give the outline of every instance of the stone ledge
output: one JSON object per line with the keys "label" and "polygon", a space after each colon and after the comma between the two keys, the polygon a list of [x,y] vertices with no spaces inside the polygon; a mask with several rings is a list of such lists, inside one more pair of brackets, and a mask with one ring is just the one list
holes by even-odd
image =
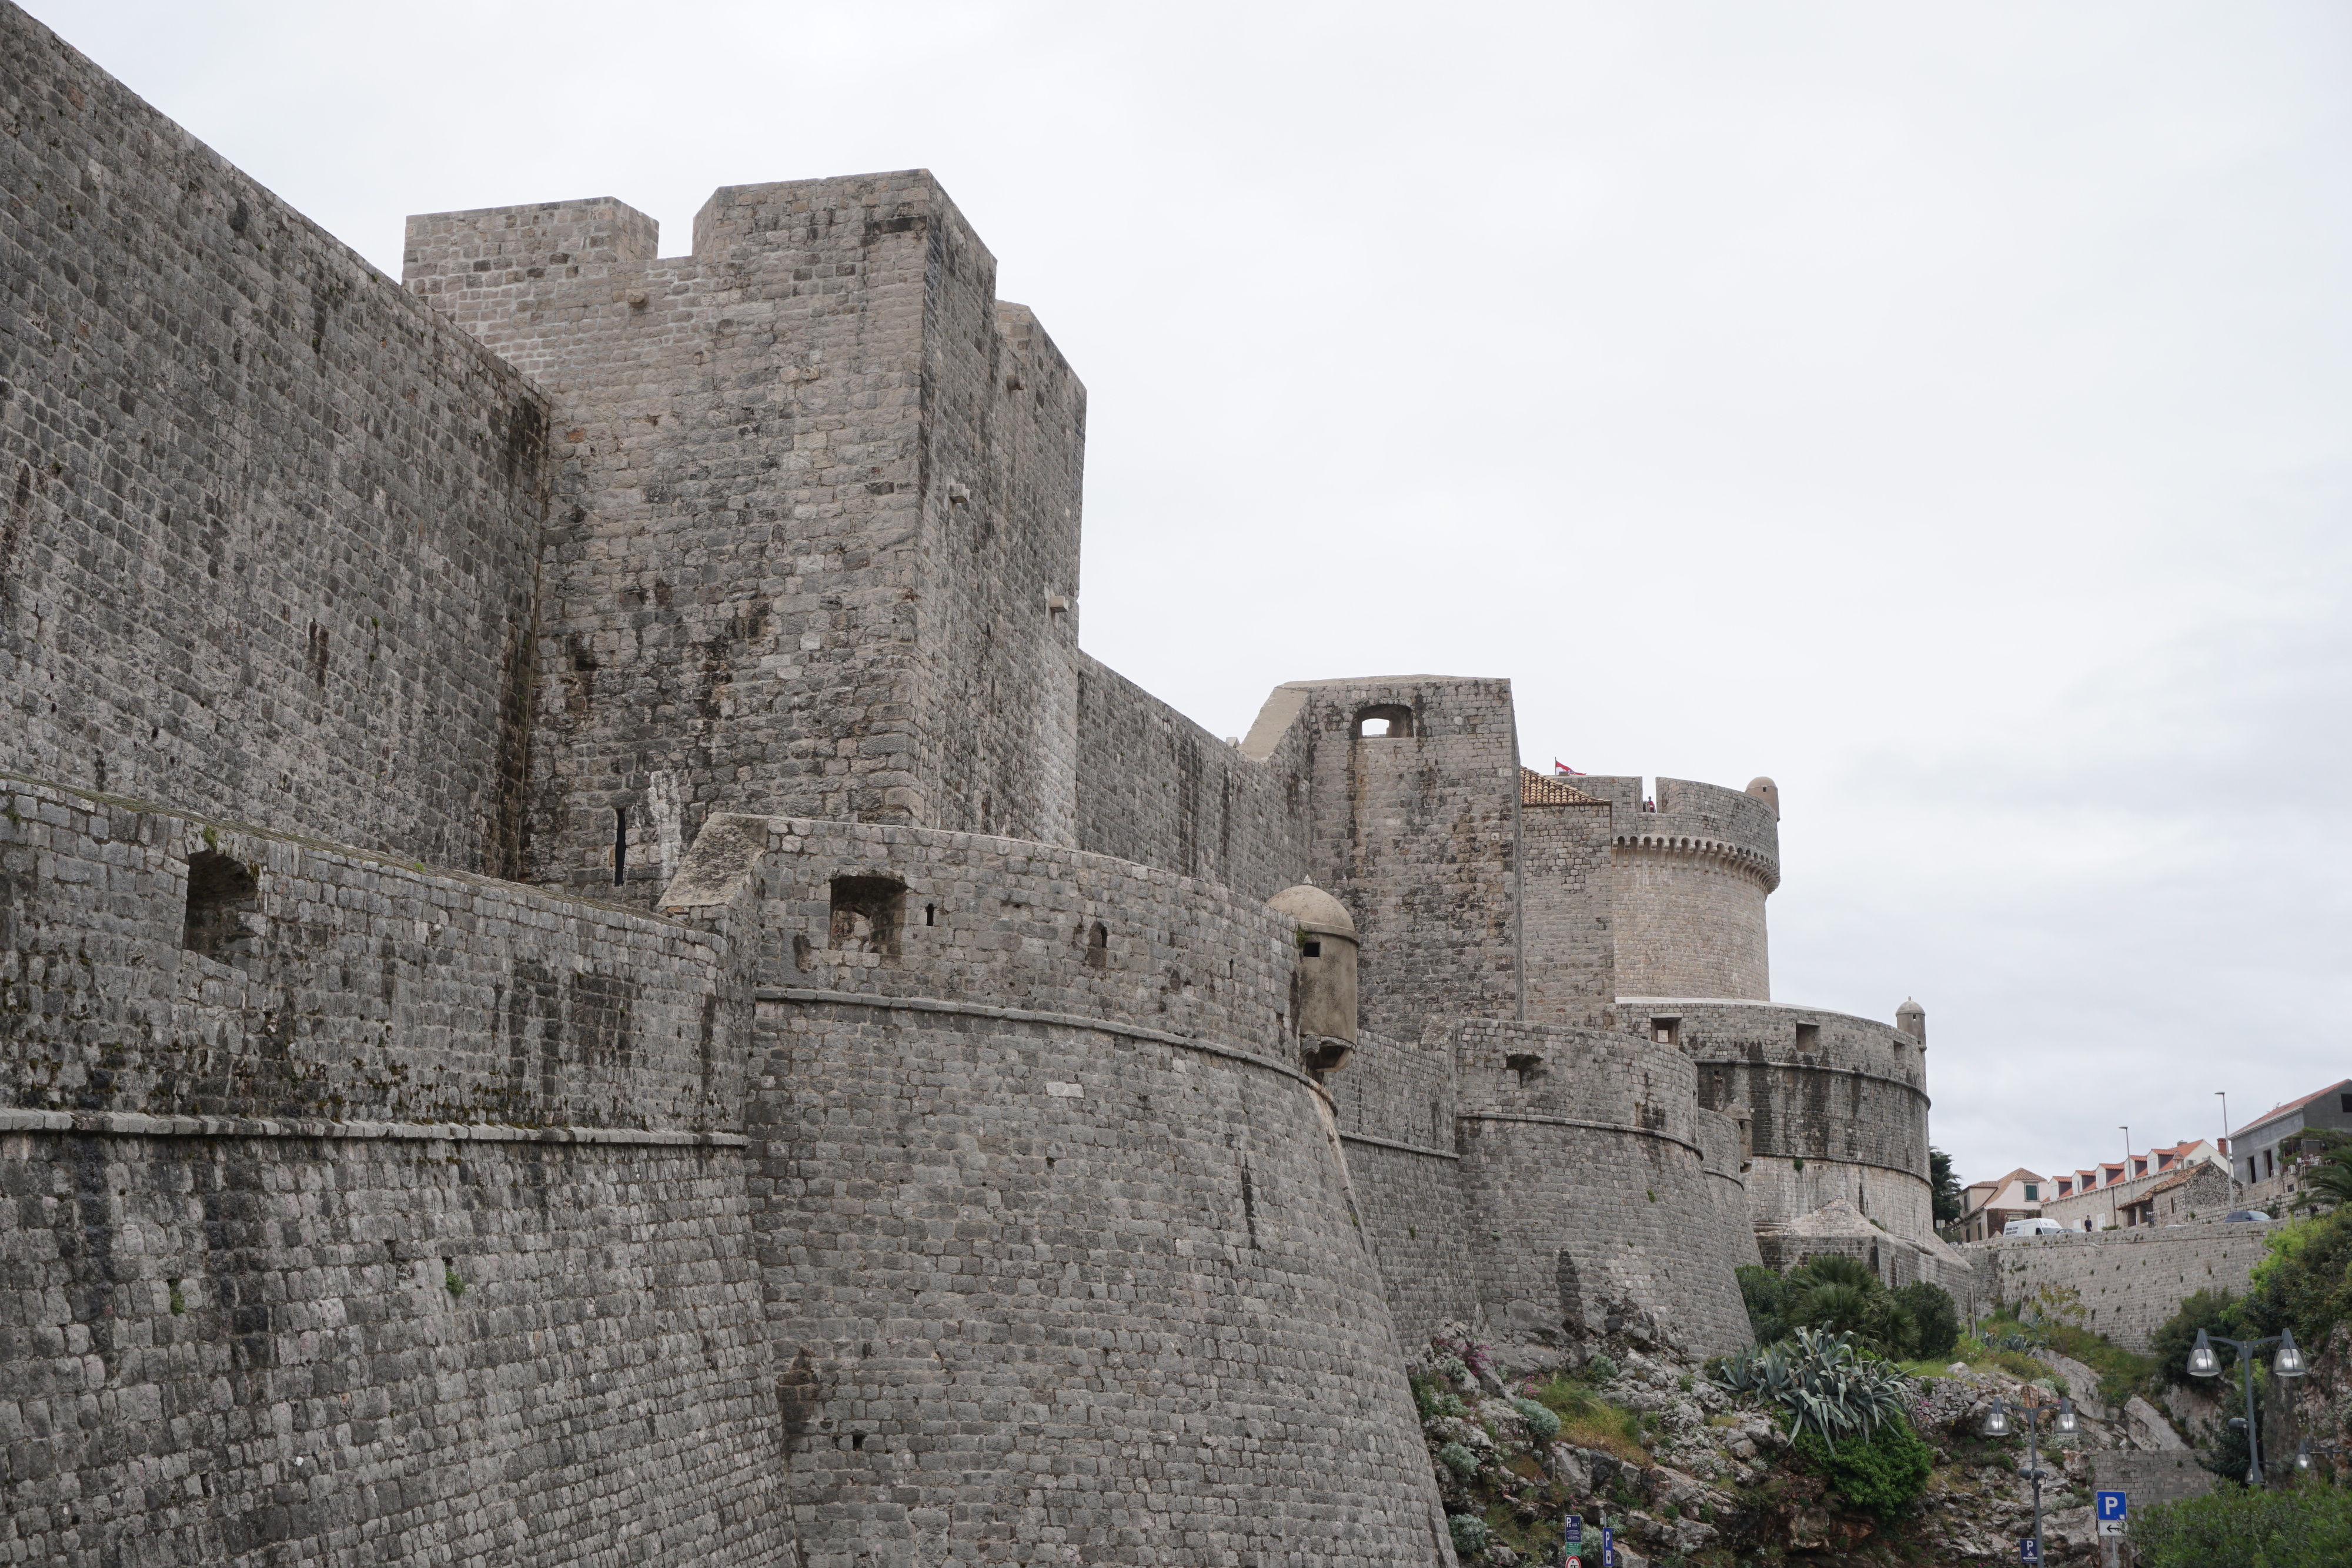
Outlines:
{"label": "stone ledge", "polygon": [[1695,1143],[1659,1129],[1647,1128],[1633,1124],[1608,1123],[1524,1113],[1491,1112],[1457,1112],[1457,1120],[1506,1122],[1562,1126],[1631,1134],[1674,1144],[1685,1148],[1700,1157],[1704,1169],[1705,1152]]}
{"label": "stone ledge", "polygon": [[1371,1135],[1342,1132],[1339,1135],[1342,1141],[1377,1146],[1436,1158],[1458,1161],[1462,1156],[1458,1154],[1446,1152]]}
{"label": "stone ledge", "polygon": [[1095,1017],[998,1007],[928,998],[900,997],[788,988],[757,988],[753,993],[756,1003],[789,1002],[805,1004],[860,1006],[874,1009],[925,1011],[1076,1028],[1170,1045],[1245,1062],[1295,1080],[1328,1099],[1328,1092],[1305,1071],[1270,1058],[1233,1047]]}
{"label": "stone ledge", "polygon": [[89,1135],[164,1137],[260,1137],[553,1143],[746,1148],[751,1141],[741,1134],[677,1130],[576,1126],[527,1127],[505,1124],[255,1120],[231,1117],[162,1116],[133,1113],[74,1113],[0,1108],[0,1134],[34,1132]]}

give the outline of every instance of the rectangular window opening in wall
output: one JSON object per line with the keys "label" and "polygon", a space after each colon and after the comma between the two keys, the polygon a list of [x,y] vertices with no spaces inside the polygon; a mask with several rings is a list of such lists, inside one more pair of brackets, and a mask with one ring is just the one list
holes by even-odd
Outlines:
{"label": "rectangular window opening in wall", "polygon": [[896,955],[898,948],[905,885],[894,878],[871,875],[835,876],[830,883],[830,946],[837,950]]}
{"label": "rectangular window opening in wall", "polygon": [[1668,1045],[1679,1045],[1680,1020],[1678,1017],[1653,1018],[1650,1022],[1652,1039],[1657,1043]]}
{"label": "rectangular window opening in wall", "polygon": [[2339,1108],[2342,1113],[2352,1115],[2352,1092],[2339,1093]]}
{"label": "rectangular window opening in wall", "polygon": [[616,807],[614,812],[614,870],[613,881],[615,886],[624,885],[626,878],[627,820],[625,809]]}
{"label": "rectangular window opening in wall", "polygon": [[1819,1049],[1820,1027],[1817,1023],[1800,1023],[1795,1024],[1795,1046],[1800,1051],[1813,1051]]}
{"label": "rectangular window opening in wall", "polygon": [[1411,708],[1397,705],[1375,705],[1360,709],[1355,718],[1354,734],[1358,738],[1395,738],[1411,737],[1412,731]]}
{"label": "rectangular window opening in wall", "polygon": [[260,913],[257,879],[250,868],[216,851],[204,850],[190,856],[183,940],[184,949],[222,961],[252,950],[253,939],[243,917]]}

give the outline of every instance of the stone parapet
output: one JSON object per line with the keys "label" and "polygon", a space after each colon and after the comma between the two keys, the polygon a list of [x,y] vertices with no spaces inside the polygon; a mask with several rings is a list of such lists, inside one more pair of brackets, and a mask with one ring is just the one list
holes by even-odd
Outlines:
{"label": "stone parapet", "polygon": [[[350,1124],[359,1122],[730,1130],[736,1112],[745,1007],[723,939],[614,906],[30,780],[0,776],[0,873],[8,897],[0,922],[0,1058],[7,1063],[5,1100],[26,1111]],[[242,880],[200,930],[198,864]]]}

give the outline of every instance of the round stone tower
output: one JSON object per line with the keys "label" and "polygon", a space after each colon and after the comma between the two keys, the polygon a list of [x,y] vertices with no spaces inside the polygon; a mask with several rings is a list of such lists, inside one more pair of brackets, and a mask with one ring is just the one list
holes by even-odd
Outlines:
{"label": "round stone tower", "polygon": [[1579,788],[1612,787],[1615,971],[1619,996],[1765,1000],[1769,998],[1766,901],[1780,881],[1778,849],[1779,790],[1769,779],[1758,779],[1744,790],[1660,777],[1654,797],[1641,797],[1638,779],[1579,780]]}

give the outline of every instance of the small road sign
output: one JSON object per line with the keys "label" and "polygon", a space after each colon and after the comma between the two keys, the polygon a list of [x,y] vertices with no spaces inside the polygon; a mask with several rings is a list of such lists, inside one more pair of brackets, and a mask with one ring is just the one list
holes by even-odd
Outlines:
{"label": "small road sign", "polygon": [[2098,1532],[2101,1536],[2120,1536],[2125,1533],[2127,1507],[2127,1495],[2120,1491],[2102,1491],[2095,1494],[2095,1512]]}
{"label": "small road sign", "polygon": [[1572,1513],[1566,1516],[1564,1526],[1564,1540],[1566,1544],[1574,1546],[1582,1544],[1583,1522],[1580,1515]]}
{"label": "small road sign", "polygon": [[1603,1525],[1601,1531],[1602,1568],[1616,1568],[1617,1561],[1614,1548],[1613,1527]]}
{"label": "small road sign", "polygon": [[2039,1565],[2042,1561],[2039,1540],[2033,1536],[2021,1539],[2020,1549],[2020,1557],[2021,1564]]}

